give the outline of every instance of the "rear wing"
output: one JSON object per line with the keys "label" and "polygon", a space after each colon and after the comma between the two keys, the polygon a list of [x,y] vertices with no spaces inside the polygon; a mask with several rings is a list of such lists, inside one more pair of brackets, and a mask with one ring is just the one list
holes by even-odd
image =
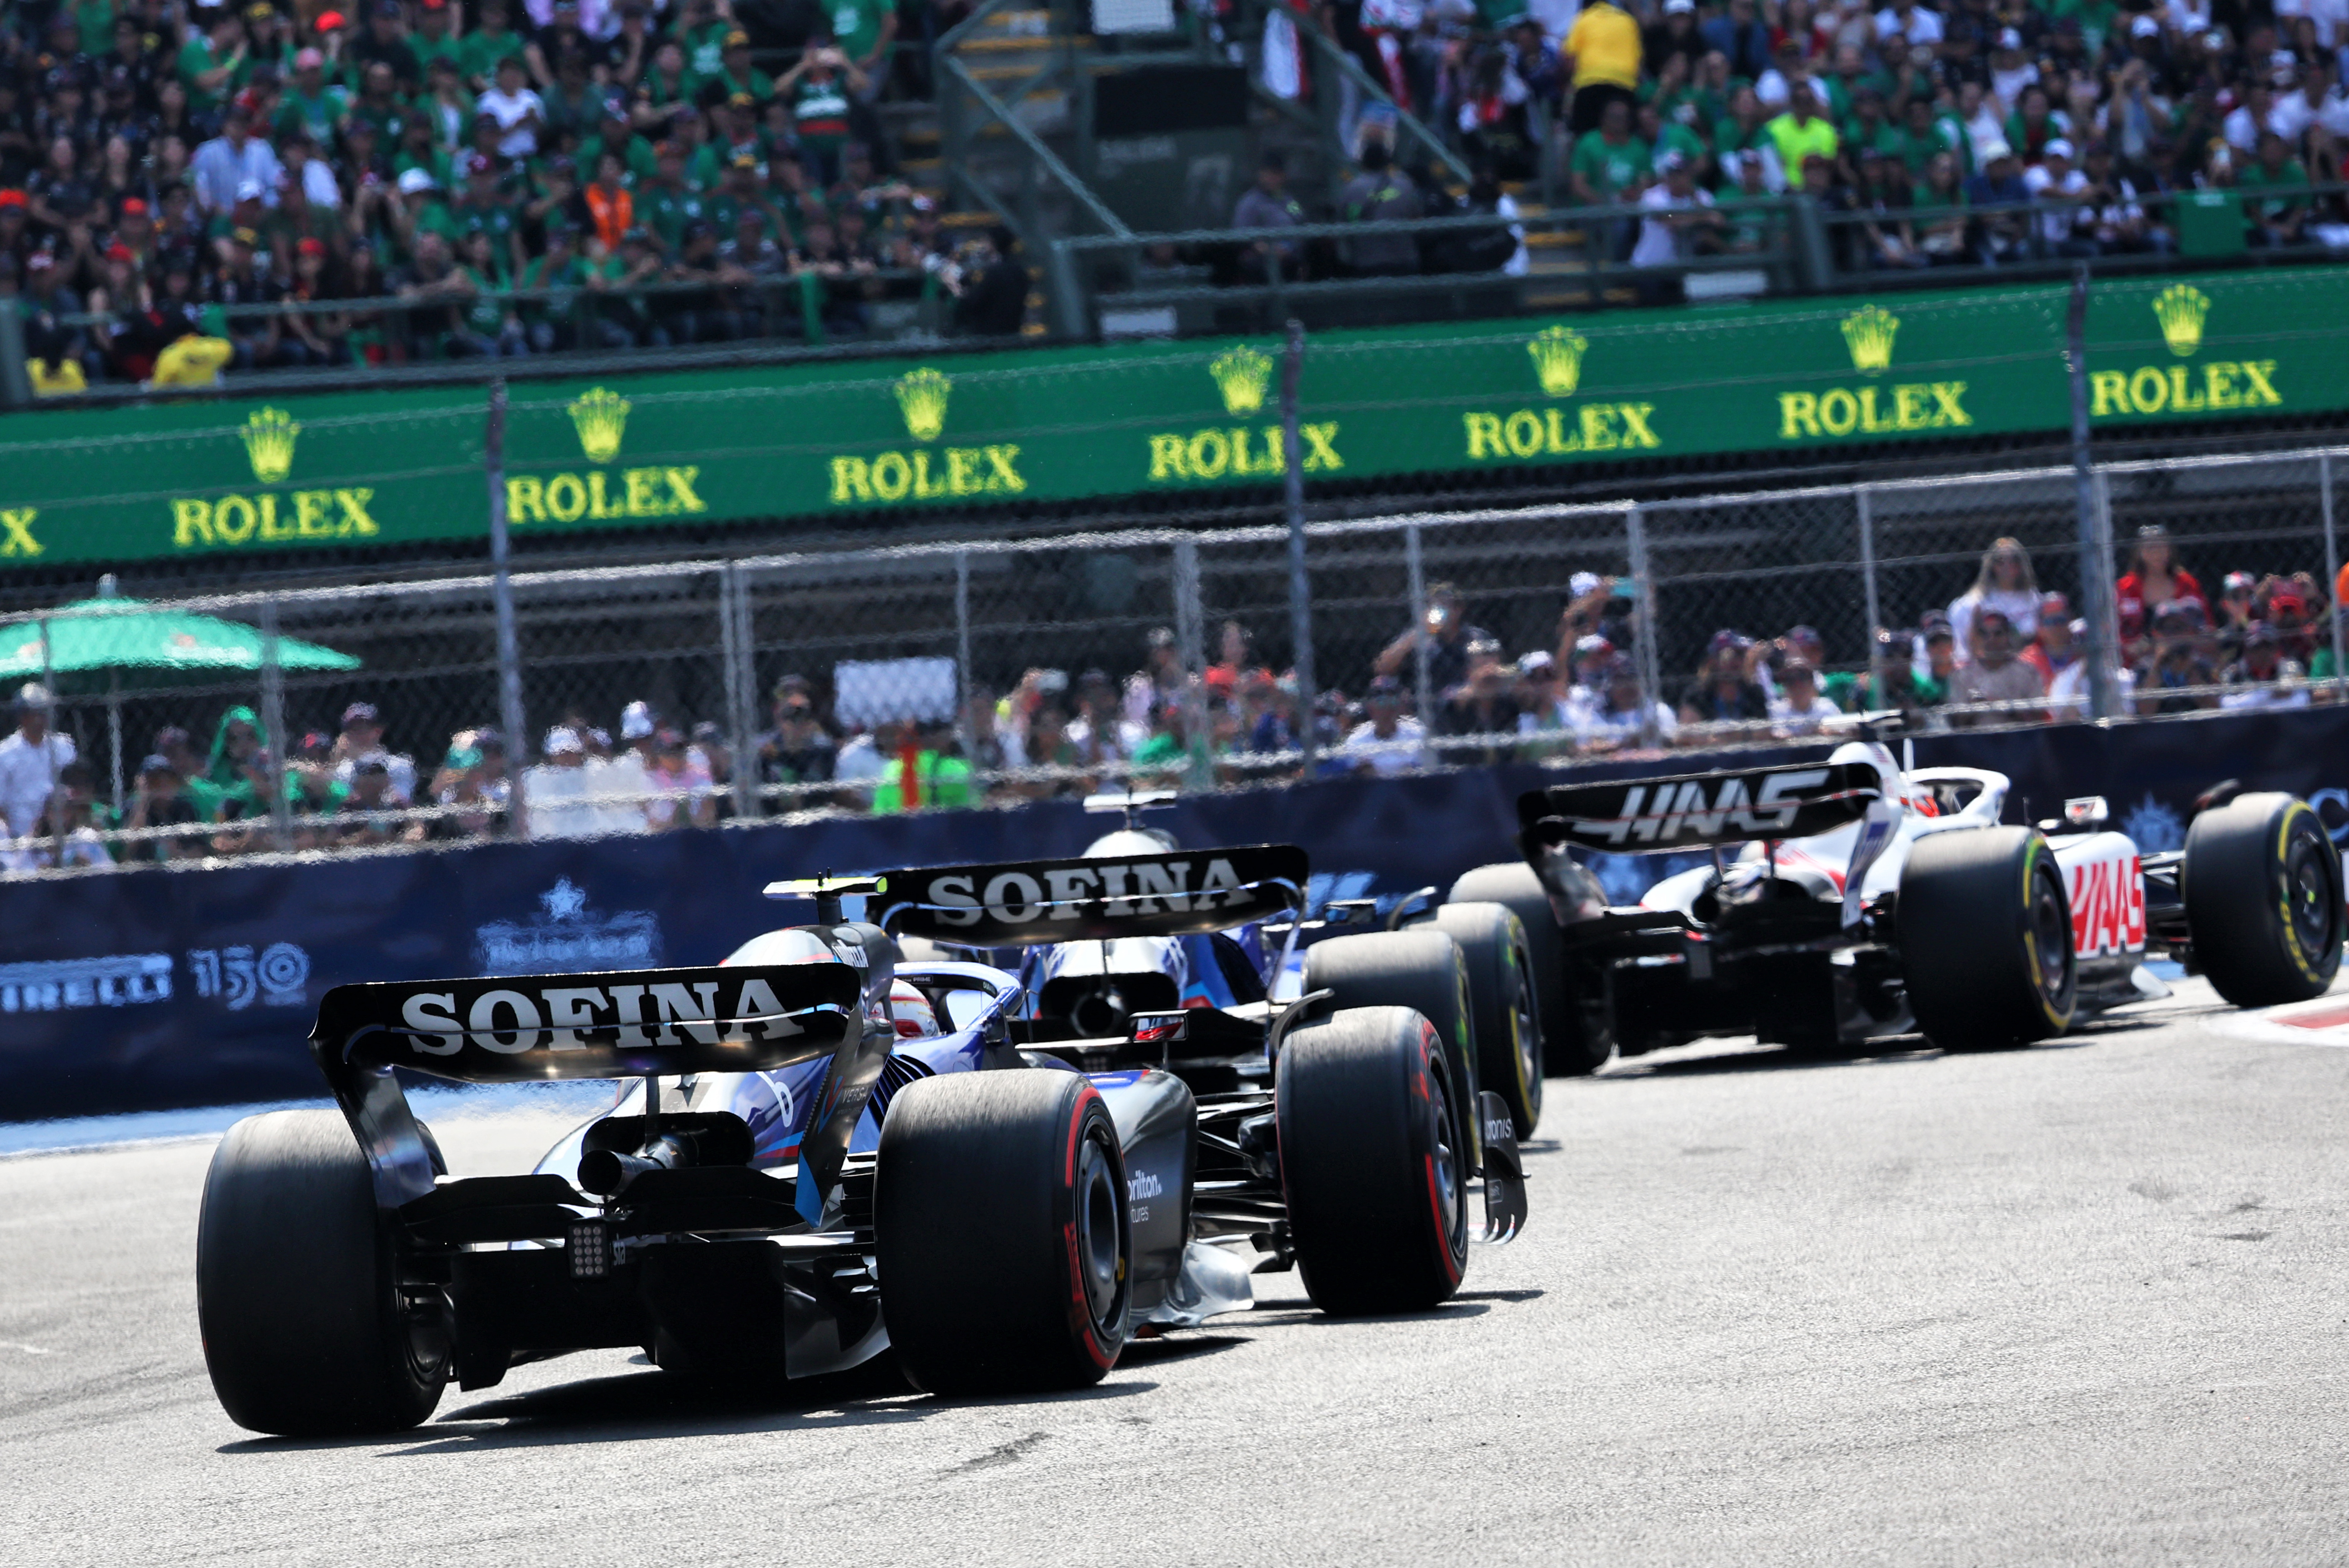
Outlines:
{"label": "rear wing", "polygon": [[1226,930],[1303,907],[1309,867],[1306,851],[1294,846],[1261,845],[1136,857],[939,867],[888,872],[884,894],[868,906],[874,922],[892,932],[969,947],[1024,946],[1086,940],[1181,935]]}
{"label": "rear wing", "polygon": [[1809,837],[1864,818],[1883,790],[1877,769],[1863,763],[1847,763],[1708,773],[1654,779],[1550,786],[1519,796],[1520,844],[1528,859],[1538,865],[1543,855],[1565,845],[1622,853],[1652,853],[1744,842]]}
{"label": "rear wing", "polygon": [[322,1066],[337,1085],[357,1069],[399,1067],[472,1084],[772,1070],[834,1052],[857,1029],[864,972],[845,962],[667,970],[343,985],[326,992],[310,1038]]}

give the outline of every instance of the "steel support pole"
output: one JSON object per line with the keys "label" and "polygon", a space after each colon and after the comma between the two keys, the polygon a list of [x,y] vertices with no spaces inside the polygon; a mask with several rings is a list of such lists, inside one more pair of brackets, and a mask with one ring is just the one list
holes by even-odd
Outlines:
{"label": "steel support pole", "polygon": [[261,693],[263,727],[269,739],[272,759],[268,806],[274,846],[281,852],[293,848],[291,805],[286,794],[286,724],[277,597],[273,594],[263,598],[259,618],[262,646]]}
{"label": "steel support pole", "polygon": [[1186,732],[1187,784],[1194,789],[1212,788],[1211,738],[1207,733],[1204,676],[1206,667],[1203,595],[1195,539],[1187,535],[1176,538],[1172,546],[1172,583],[1178,651],[1185,672],[1184,701]]}
{"label": "steel support pole", "polygon": [[750,639],[750,623],[748,577],[739,565],[730,562],[720,568],[719,597],[724,661],[723,671],[732,761],[730,782],[731,806],[737,819],[746,819],[757,815],[759,770],[756,753],[757,721],[755,661]]}
{"label": "steel support pole", "polygon": [[1319,688],[1314,670],[1309,582],[1307,569],[1299,410],[1304,330],[1300,322],[1292,318],[1287,323],[1287,342],[1280,381],[1284,483],[1288,535],[1289,589],[1294,667],[1298,683],[1300,723],[1299,736],[1303,757],[1302,776],[1312,778],[1316,769]]}
{"label": "steel support pole", "polygon": [[1657,642],[1659,633],[1653,576],[1642,508],[1635,505],[1626,509],[1626,524],[1628,553],[1636,591],[1639,619],[1636,642],[1642,707],[1640,732],[1646,745],[1660,745],[1662,738],[1655,715],[1661,696]]}
{"label": "steel support pole", "polygon": [[1417,632],[1413,646],[1415,706],[1423,732],[1420,761],[1423,766],[1434,766],[1433,742],[1435,718],[1425,624],[1427,606],[1421,527],[1416,522],[1405,526],[1405,547],[1410,603],[1410,624]]}
{"label": "steel support pole", "polygon": [[[2318,460],[2321,498],[2321,514],[2325,545],[2327,576],[2324,592],[2328,601],[2337,600],[2341,569],[2335,520],[2332,452],[2321,453]],[[2334,658],[2333,684],[2337,695],[2349,670],[2349,657],[2344,657],[2344,629],[2341,605],[2333,601],[2331,618],[2331,644]]]}
{"label": "steel support pole", "polygon": [[2091,450],[2089,388],[2085,358],[2085,322],[2089,279],[2085,265],[2075,268],[2067,319],[2067,356],[2070,381],[2075,521],[2082,607],[2088,624],[2087,669],[2091,715],[2099,721],[2112,717],[2116,710],[2112,674],[2116,659],[2107,606],[2111,603],[2109,545],[2099,542],[2109,527],[2099,520],[2098,483]]}
{"label": "steel support pole", "polygon": [[1872,513],[1872,489],[1867,483],[1855,486],[1854,496],[1863,584],[1868,656],[1870,701],[1880,708],[1883,702],[1883,663],[1877,634],[1882,624]]}
{"label": "steel support pole", "polygon": [[974,739],[969,730],[973,689],[972,666],[972,641],[969,598],[970,578],[969,551],[957,549],[955,559],[955,613],[957,642],[957,707],[956,731],[967,761],[977,764],[972,753]]}
{"label": "steel support pole", "polygon": [[503,462],[503,444],[507,410],[507,385],[501,377],[491,383],[484,431],[485,473],[492,567],[492,594],[496,629],[500,720],[507,745],[511,835],[521,839],[528,836],[524,762],[531,751],[526,734],[516,618],[510,575],[510,545]]}

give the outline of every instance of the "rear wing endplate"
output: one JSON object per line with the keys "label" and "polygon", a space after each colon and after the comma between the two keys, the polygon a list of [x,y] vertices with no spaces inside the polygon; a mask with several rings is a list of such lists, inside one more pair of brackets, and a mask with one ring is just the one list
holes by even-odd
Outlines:
{"label": "rear wing endplate", "polygon": [[938,867],[888,872],[885,893],[870,906],[874,922],[895,933],[969,947],[1026,946],[1085,940],[1185,935],[1226,930],[1303,907],[1309,866],[1305,851],[1294,846],[1259,845],[1133,857]]}
{"label": "rear wing endplate", "polygon": [[1521,848],[1537,867],[1543,856],[1565,846],[1620,853],[1664,852],[1767,839],[1806,838],[1862,819],[1882,794],[1882,781],[1875,768],[1860,762],[1712,773],[1652,779],[1549,786],[1518,797]]}

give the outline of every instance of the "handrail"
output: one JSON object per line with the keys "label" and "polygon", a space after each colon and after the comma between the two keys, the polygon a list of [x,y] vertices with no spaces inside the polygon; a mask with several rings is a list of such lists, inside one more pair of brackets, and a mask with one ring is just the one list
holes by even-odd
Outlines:
{"label": "handrail", "polygon": [[[936,57],[978,102],[988,114],[1003,125],[1034,160],[1112,235],[1127,236],[1132,233],[1045,143],[998,98],[975,78],[958,58],[941,46]],[[955,171],[964,184],[977,188],[966,171],[958,169]]]}

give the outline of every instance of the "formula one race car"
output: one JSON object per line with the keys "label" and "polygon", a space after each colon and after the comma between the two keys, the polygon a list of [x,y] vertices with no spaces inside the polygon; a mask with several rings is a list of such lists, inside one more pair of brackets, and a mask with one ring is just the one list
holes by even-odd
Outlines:
{"label": "formula one race car", "polygon": [[[1920,1032],[1945,1050],[1995,1048],[2047,1038],[2105,1009],[2168,993],[2142,961],[2164,950],[2239,1007],[2271,1005],[2323,994],[2341,964],[2344,916],[2341,857],[2313,811],[2295,796],[2218,788],[2202,797],[2182,852],[2143,855],[2126,835],[2107,829],[2101,798],[2067,801],[2063,817],[2030,826],[2001,825],[2011,781],[1998,773],[1950,766],[1904,772],[1880,742],[1846,742],[1823,763],[1545,788],[1518,800],[1524,863],[1481,867],[1457,879],[1452,898],[1507,903],[1530,933],[1546,1050],[1553,1071],[1588,1074],[1609,1060],[1707,1036],[1745,1035],[1801,1049],[1832,1050]],[[1713,861],[1659,881],[1635,908],[1613,908],[1578,852],[1657,852],[1709,849]]]}
{"label": "formula one race car", "polygon": [[[1506,1240],[1525,1215],[1510,1116],[1494,1096],[1463,1117],[1475,1090],[1454,1035],[1383,995],[1422,977],[1411,963],[1369,964],[1296,1002],[1126,1012],[1114,1037],[1081,1036],[1041,1017],[1015,975],[978,962],[904,962],[886,926],[968,943],[1176,938],[1287,914],[1293,936],[1307,876],[1301,851],[1260,846],[775,884],[771,894],[816,898],[816,923],[765,933],[715,968],[339,986],[324,998],[311,1042],[341,1110],[275,1112],[237,1123],[212,1160],[200,1222],[197,1293],[207,1364],[222,1407],[242,1426],[283,1435],[398,1429],[426,1418],[452,1376],[468,1389],[496,1384],[511,1366],[590,1346],[639,1346],[661,1367],[804,1376],[854,1367],[893,1349],[916,1382],[937,1390],[1071,1386],[1100,1378],[1140,1324],[1187,1324],[1248,1303],[1251,1259],[1223,1241],[1244,1238],[1274,1268],[1296,1262],[1316,1303],[1335,1312],[1411,1310],[1448,1298],[1465,1269],[1469,1177],[1482,1168],[1489,1235]],[[451,1179],[396,1078],[400,1068],[468,1084],[638,1078],[616,1106],[564,1138],[532,1174]],[[1254,1084],[1200,1099],[1173,1067],[1213,1061]],[[883,925],[844,919],[843,898],[868,895]],[[1446,948],[1444,998],[1465,990],[1456,950]]]}

